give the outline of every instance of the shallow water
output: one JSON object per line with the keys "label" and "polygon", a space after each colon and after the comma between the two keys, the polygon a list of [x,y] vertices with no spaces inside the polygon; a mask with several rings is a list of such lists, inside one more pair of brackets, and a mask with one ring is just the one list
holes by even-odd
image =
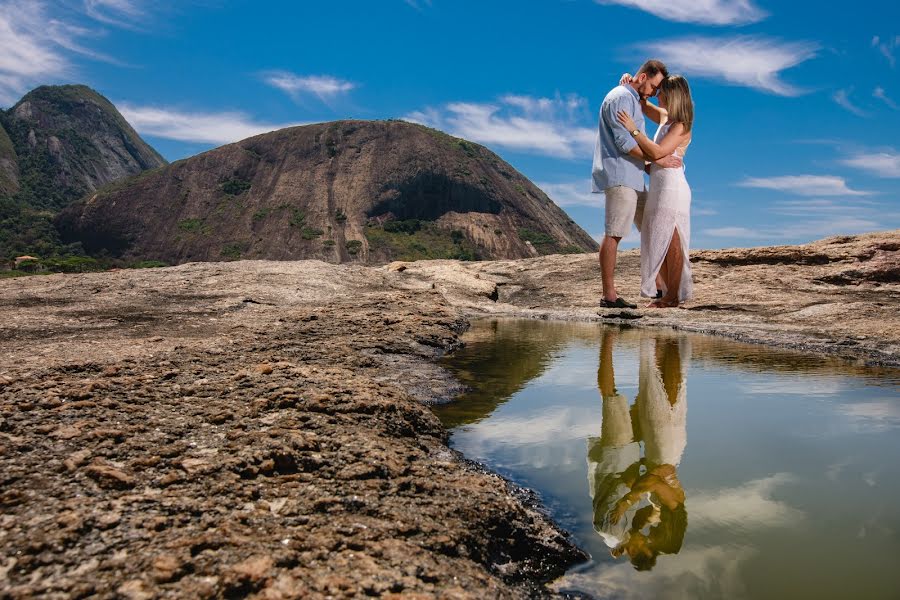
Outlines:
{"label": "shallow water", "polygon": [[900,598],[900,370],[863,368],[826,357],[781,351],[704,336],[591,324],[503,321],[476,323],[465,336],[466,346],[444,362],[472,391],[436,411],[452,432],[451,446],[519,483],[538,491],[554,517],[592,557],[591,562],[574,568],[555,585],[559,589],[584,591],[600,598]]}

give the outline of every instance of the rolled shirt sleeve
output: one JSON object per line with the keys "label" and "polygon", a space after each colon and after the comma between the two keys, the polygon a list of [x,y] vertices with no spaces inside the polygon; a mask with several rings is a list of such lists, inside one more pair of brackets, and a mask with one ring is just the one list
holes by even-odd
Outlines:
{"label": "rolled shirt sleeve", "polygon": [[628,96],[620,96],[612,101],[604,104],[602,112],[602,117],[606,125],[610,130],[613,136],[613,141],[616,146],[623,154],[627,154],[638,145],[637,142],[628,130],[618,121],[617,117],[618,111],[625,111],[633,118],[635,118],[633,111],[634,102]]}
{"label": "rolled shirt sleeve", "polygon": [[598,129],[595,143],[592,167],[592,192],[601,193],[606,189],[620,185],[624,185],[639,191],[645,189],[644,161],[627,154],[637,146],[637,142],[626,128],[619,123],[616,117],[618,111],[623,110],[630,114],[639,130],[644,131],[645,120],[641,110],[637,94],[627,87],[619,86],[609,92],[605,97],[598,115]]}

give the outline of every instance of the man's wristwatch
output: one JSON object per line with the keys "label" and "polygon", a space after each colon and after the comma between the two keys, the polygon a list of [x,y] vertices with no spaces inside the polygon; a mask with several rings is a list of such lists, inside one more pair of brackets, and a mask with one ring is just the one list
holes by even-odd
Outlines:
{"label": "man's wristwatch", "polygon": [[636,129],[634,129],[634,130],[630,132],[632,136],[636,138],[640,133],[640,130]]}

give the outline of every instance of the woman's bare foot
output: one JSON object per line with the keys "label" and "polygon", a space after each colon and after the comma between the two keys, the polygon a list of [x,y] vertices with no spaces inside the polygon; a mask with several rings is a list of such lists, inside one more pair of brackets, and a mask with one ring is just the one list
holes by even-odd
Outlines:
{"label": "woman's bare foot", "polygon": [[666,298],[662,298],[652,302],[647,305],[647,308],[661,309],[668,308],[674,308],[678,307],[678,300],[674,299],[670,300],[664,299]]}

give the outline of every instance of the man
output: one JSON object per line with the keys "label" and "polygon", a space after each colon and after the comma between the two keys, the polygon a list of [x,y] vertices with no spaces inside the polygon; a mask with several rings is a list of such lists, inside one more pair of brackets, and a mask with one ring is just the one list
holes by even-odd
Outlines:
{"label": "man", "polygon": [[[655,95],[662,81],[668,74],[666,66],[658,60],[647,60],[628,84],[618,86],[607,94],[600,109],[599,130],[594,152],[592,174],[592,193],[605,193],[605,235],[600,250],[600,260],[603,294],[600,304],[603,308],[636,308],[636,304],[629,303],[618,295],[614,281],[618,244],[628,233],[632,222],[640,230],[646,196],[644,177],[645,156],[634,139],[640,133],[646,133],[642,104]],[[638,128],[631,133],[617,121],[616,114],[621,110],[628,112]],[[672,155],[656,162],[662,166],[668,168],[681,166],[681,160]]]}

